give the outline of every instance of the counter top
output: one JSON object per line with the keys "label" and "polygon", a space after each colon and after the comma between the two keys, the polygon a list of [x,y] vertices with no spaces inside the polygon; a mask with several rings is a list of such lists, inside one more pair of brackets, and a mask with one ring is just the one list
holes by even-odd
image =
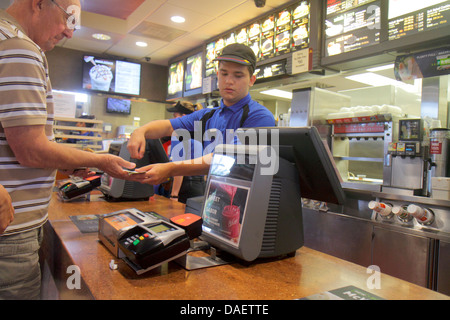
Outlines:
{"label": "counter top", "polygon": [[[128,208],[134,208],[144,211],[154,211],[167,217],[171,217],[184,213],[184,205],[156,195],[148,201],[126,202],[107,202],[99,195],[93,195],[89,202],[63,202],[58,199],[55,192],[49,208],[49,220],[44,227],[45,235],[41,256],[52,275],[60,299],[88,299],[111,300],[117,299],[180,300],[292,300],[351,285],[362,289],[385,299],[412,299],[416,300],[437,299],[450,299],[450,297],[390,276],[381,274],[381,289],[369,289],[366,284],[370,275],[366,268],[305,247],[298,249],[294,257],[290,257],[279,260],[269,260],[259,261],[247,266],[237,263],[202,269],[187,271],[173,261],[151,270],[139,276],[122,261],[114,257],[98,239],[97,233],[82,233],[69,217],[74,215],[105,214]],[[69,266],[79,266],[81,277],[81,285],[70,290],[67,285],[74,271]],[[119,266],[117,270],[110,269],[109,264],[113,258]]]}

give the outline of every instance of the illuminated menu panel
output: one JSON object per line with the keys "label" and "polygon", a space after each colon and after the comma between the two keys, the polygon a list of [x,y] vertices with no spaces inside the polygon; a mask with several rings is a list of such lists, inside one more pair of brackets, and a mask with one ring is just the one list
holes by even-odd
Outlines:
{"label": "illuminated menu panel", "polygon": [[388,15],[389,21],[389,40],[394,40],[425,31],[445,27],[450,27],[449,18],[450,20],[450,1],[442,0],[417,1],[401,0],[389,0],[389,11]]}
{"label": "illuminated menu panel", "polygon": [[216,41],[209,43],[206,46],[205,64],[206,68],[205,71],[205,76],[207,77],[216,73],[216,68],[217,64],[214,60],[216,57],[215,47]]}
{"label": "illuminated menu panel", "polygon": [[308,1],[302,1],[299,5],[294,8],[292,12],[292,31],[291,35],[292,39],[291,41],[291,45],[293,49],[298,50],[306,48],[309,46],[309,35],[310,25],[309,27],[310,19],[310,6]]}
{"label": "illuminated menu panel", "polygon": [[216,73],[218,64],[213,60],[219,55],[224,47],[232,43],[242,43],[250,47],[254,52],[259,61],[309,47],[310,11],[310,0],[303,0],[279,11],[271,13],[267,16],[231,32],[221,38],[206,44],[205,67],[205,76],[207,77]]}
{"label": "illuminated menu panel", "polygon": [[260,57],[260,51],[261,53],[260,47],[261,31],[261,27],[259,22],[255,22],[249,26],[248,33],[248,46],[252,49],[256,56],[256,57]]}
{"label": "illuminated menu panel", "polygon": [[374,0],[327,0],[327,13],[326,11],[327,16],[330,15],[337,13],[341,13],[366,3],[372,2]]}
{"label": "illuminated menu panel", "polygon": [[178,62],[172,63],[169,68],[168,94],[168,99],[181,97],[183,89],[184,64],[183,60]]}
{"label": "illuminated menu panel", "polygon": [[194,89],[201,88],[202,84],[202,52],[187,58],[186,62],[185,83],[185,91],[193,90]]}
{"label": "illuminated menu panel", "polygon": [[331,56],[356,50],[380,43],[380,18],[381,14],[380,5],[381,0],[371,1],[345,1],[327,0],[327,15],[325,21],[325,34],[326,56]]}
{"label": "illuminated menu panel", "polygon": [[273,56],[274,50],[274,37],[275,19],[275,15],[271,15],[266,18],[262,20],[261,27],[261,36],[260,57],[261,59]]}

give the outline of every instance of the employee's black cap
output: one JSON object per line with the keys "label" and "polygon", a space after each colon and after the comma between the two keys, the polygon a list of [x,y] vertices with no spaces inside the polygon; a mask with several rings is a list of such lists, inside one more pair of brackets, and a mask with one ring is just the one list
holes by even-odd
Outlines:
{"label": "employee's black cap", "polygon": [[255,70],[256,66],[256,56],[251,48],[243,44],[236,43],[227,46],[223,49],[222,54],[214,60],[221,61],[228,61],[233,62],[244,65],[251,66],[253,71]]}
{"label": "employee's black cap", "polygon": [[168,112],[175,112],[183,114],[190,114],[194,112],[185,107],[178,101],[175,106],[172,107],[167,109]]}

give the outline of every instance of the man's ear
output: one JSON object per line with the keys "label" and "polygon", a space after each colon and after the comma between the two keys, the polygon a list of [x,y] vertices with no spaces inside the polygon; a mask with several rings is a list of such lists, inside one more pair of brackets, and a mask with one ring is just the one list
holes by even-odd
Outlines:
{"label": "man's ear", "polygon": [[42,10],[44,0],[32,0],[31,3],[32,9],[33,11],[37,10],[38,11]]}
{"label": "man's ear", "polygon": [[257,75],[253,74],[250,79],[250,87],[253,86],[256,80],[256,76]]}

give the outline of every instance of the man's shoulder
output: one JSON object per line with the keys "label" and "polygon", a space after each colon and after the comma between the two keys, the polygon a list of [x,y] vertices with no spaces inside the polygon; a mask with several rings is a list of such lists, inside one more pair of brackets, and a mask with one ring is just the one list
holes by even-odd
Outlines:
{"label": "man's shoulder", "polygon": [[40,48],[19,28],[13,24],[8,20],[4,19],[0,19],[0,42],[1,50],[24,50],[28,51],[33,52],[38,55],[42,55]]}
{"label": "man's shoulder", "polygon": [[250,123],[244,123],[250,126],[274,126],[275,124],[275,120],[274,116],[270,110],[256,101],[252,100],[250,104],[249,105],[249,114],[248,119]]}

